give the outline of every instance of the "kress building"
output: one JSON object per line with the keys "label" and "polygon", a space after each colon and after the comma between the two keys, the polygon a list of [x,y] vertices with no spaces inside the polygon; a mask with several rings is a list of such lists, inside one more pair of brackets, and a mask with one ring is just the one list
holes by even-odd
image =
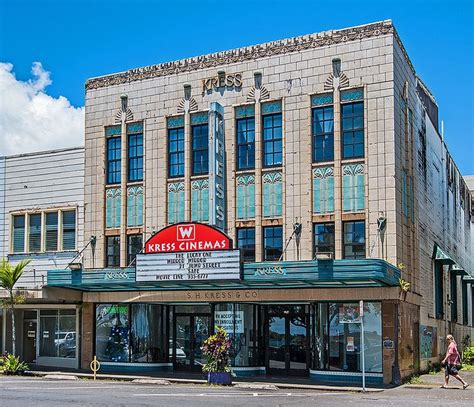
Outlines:
{"label": "kress building", "polygon": [[[326,32],[126,71],[86,81],[85,190],[84,242],[92,242],[82,254],[81,264],[71,264],[69,270],[50,270],[47,287],[58,287],[82,293],[81,322],[81,364],[85,369],[96,354],[105,369],[119,371],[199,370],[203,360],[199,346],[217,324],[225,326],[234,340],[233,365],[236,375],[276,374],[299,375],[327,381],[359,381],[361,376],[360,324],[344,322],[364,299],[365,361],[369,383],[394,382],[436,360],[443,351],[445,334],[452,332],[459,338],[472,333],[472,288],[469,276],[469,193],[438,131],[437,104],[417,74],[390,20],[362,26]],[[410,284],[406,292],[401,289],[399,278]]]}

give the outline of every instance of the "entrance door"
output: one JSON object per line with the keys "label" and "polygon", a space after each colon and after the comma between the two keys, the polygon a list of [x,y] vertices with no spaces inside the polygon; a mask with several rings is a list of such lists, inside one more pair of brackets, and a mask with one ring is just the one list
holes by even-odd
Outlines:
{"label": "entrance door", "polygon": [[307,314],[293,314],[284,312],[284,314],[268,314],[268,332],[267,336],[268,340],[267,353],[267,366],[269,373],[273,374],[296,375],[307,375],[308,371],[309,350],[308,346],[309,328],[309,322]]}
{"label": "entrance door", "polygon": [[34,321],[24,320],[23,327],[23,358],[26,363],[31,363],[36,361],[36,340],[37,324],[36,320]]}
{"label": "entrance door", "polygon": [[209,336],[210,314],[176,314],[174,326],[174,338],[176,338],[173,344],[173,361],[175,368],[181,368],[189,370],[201,370],[201,366],[205,363],[205,359],[202,354],[201,348],[202,344]]}

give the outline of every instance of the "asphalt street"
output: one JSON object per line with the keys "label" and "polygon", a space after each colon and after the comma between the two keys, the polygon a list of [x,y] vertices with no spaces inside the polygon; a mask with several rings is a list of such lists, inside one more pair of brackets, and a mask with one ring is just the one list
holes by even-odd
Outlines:
{"label": "asphalt street", "polygon": [[260,406],[296,406],[300,407],[313,406],[341,406],[345,405],[358,406],[443,406],[448,405],[473,406],[474,390],[447,390],[435,388],[429,389],[419,388],[415,389],[401,388],[386,390],[378,393],[322,392],[303,390],[255,390],[215,387],[200,385],[141,385],[124,382],[80,380],[76,381],[50,380],[35,378],[7,378],[0,378],[0,406],[10,407],[27,406],[43,407],[70,406],[114,406],[168,406],[172,407],[217,406],[243,406],[247,407]]}

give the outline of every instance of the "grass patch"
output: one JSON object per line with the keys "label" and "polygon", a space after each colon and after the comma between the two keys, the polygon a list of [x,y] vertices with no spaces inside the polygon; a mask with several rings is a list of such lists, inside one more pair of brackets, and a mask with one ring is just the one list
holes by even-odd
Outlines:
{"label": "grass patch", "polygon": [[464,371],[474,371],[474,365],[468,364],[469,365],[463,364],[463,366],[461,370],[461,374]]}
{"label": "grass patch", "polygon": [[419,375],[415,375],[410,377],[407,383],[410,384],[423,384],[423,382]]}

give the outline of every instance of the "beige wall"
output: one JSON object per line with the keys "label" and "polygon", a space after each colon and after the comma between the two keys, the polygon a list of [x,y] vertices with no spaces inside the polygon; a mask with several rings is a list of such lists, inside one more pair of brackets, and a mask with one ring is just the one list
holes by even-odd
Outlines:
{"label": "beige wall", "polygon": [[[325,217],[312,217],[312,200],[310,96],[333,89],[331,79],[333,57],[342,59],[342,71],[348,79],[345,89],[363,87],[365,96],[366,158],[355,162],[365,162],[366,194],[365,210],[357,214],[342,214],[340,170],[337,142],[335,168],[336,195],[334,219],[336,226],[336,258],[341,258],[342,219],[367,219],[367,256],[382,257],[376,226],[377,218],[383,214],[389,219],[386,236],[385,258],[395,264],[396,260],[395,238],[396,230],[395,220],[394,141],[393,111],[394,101],[393,81],[394,77],[393,49],[394,40],[391,24],[385,24],[347,30],[347,38],[356,38],[351,41],[344,41],[338,32],[324,34],[332,45],[319,45],[303,50],[249,59],[241,62],[226,63],[223,54],[208,58],[215,67],[116,84],[121,81],[120,75],[90,80],[86,94],[86,204],[85,225],[86,235],[98,236],[95,267],[104,266],[104,198],[105,178],[104,157],[105,147],[104,126],[114,124],[116,114],[120,107],[120,94],[128,94],[128,105],[133,113],[133,120],[143,120],[145,125],[145,226],[145,238],[166,225],[167,164],[166,159],[166,117],[178,114],[179,105],[184,96],[183,85],[190,84],[198,112],[207,110],[210,102],[217,101],[224,106],[227,160],[228,233],[235,238],[235,151],[234,107],[251,101],[254,84],[254,72],[262,72],[262,83],[269,94],[268,100],[282,100],[284,124],[284,151],[283,182],[284,190],[283,217],[270,223],[284,224],[284,240],[291,235],[293,223],[297,220],[303,224],[299,259],[312,259],[312,223]],[[240,89],[230,89],[202,94],[202,79],[217,76],[218,69],[229,73],[242,73],[243,85]],[[296,244],[290,243],[285,258],[291,260],[296,258]],[[261,50],[275,49],[288,41],[261,45]],[[262,223],[257,210],[256,226],[258,238]],[[257,209],[261,198],[258,193],[260,180],[257,167]],[[86,267],[92,267],[91,257],[88,253]],[[249,49],[230,51],[234,56]],[[314,34],[313,38],[322,38],[323,34]],[[339,116],[334,124],[337,130]],[[338,100],[338,88],[334,98]]]}

